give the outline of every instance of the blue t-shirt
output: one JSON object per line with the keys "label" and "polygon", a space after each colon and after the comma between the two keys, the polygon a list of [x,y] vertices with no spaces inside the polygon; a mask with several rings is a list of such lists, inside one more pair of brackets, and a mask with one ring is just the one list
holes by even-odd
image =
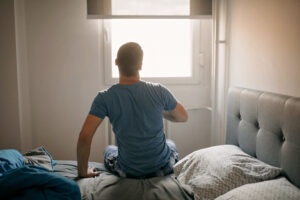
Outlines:
{"label": "blue t-shirt", "polygon": [[154,172],[158,170],[169,162],[170,154],[170,150],[167,144],[163,128],[163,111],[171,111],[176,107],[177,101],[167,88],[161,85],[142,81],[140,81],[135,84],[130,85],[116,84],[106,90],[99,92],[95,98],[89,113],[103,119],[108,116],[113,128],[115,134],[118,147],[118,162],[119,166],[125,173],[136,176],[142,176]]}

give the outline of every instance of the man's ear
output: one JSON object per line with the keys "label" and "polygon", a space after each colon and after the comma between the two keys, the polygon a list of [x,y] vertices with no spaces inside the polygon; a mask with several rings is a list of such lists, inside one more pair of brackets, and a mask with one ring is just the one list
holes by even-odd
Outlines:
{"label": "man's ear", "polygon": [[142,63],[139,68],[139,70],[142,70]]}
{"label": "man's ear", "polygon": [[117,57],[115,60],[115,65],[117,65],[117,67],[119,63]]}

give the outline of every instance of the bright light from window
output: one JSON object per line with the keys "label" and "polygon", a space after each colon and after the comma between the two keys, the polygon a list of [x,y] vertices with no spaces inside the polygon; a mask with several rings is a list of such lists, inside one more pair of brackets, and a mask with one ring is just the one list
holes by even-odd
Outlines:
{"label": "bright light from window", "polygon": [[128,42],[136,42],[140,44],[144,52],[144,57],[142,70],[140,74],[143,77],[192,77],[192,64],[191,43],[192,39],[191,28],[191,22],[187,19],[164,19],[166,20],[158,19],[116,19],[111,21],[111,31],[112,63],[112,74],[113,78],[118,78],[118,68],[114,65],[115,61],[114,62],[118,50],[121,45]]}
{"label": "bright light from window", "polygon": [[112,14],[115,15],[189,15],[190,11],[190,0],[112,0]]}

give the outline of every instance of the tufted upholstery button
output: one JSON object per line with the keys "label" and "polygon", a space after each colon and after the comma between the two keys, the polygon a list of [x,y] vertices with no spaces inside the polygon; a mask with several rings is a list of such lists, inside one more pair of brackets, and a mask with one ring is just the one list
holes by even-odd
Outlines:
{"label": "tufted upholstery button", "polygon": [[237,115],[237,118],[241,120],[241,114],[239,112]]}
{"label": "tufted upholstery button", "polygon": [[260,126],[258,121],[256,121],[255,124],[256,128],[259,129],[260,129]]}
{"label": "tufted upholstery button", "polygon": [[285,137],[283,132],[281,128],[280,130],[280,134],[279,132],[281,138],[280,138],[283,143],[285,141]]}

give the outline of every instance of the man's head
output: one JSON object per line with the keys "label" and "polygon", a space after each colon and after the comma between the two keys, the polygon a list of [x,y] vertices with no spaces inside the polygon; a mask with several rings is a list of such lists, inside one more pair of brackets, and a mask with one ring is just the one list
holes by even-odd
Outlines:
{"label": "man's head", "polygon": [[141,69],[143,57],[143,51],[140,45],[136,43],[132,42],[130,42],[121,46],[118,51],[116,60],[115,61],[117,66],[118,66],[120,74],[127,77],[137,76],[140,69]]}

